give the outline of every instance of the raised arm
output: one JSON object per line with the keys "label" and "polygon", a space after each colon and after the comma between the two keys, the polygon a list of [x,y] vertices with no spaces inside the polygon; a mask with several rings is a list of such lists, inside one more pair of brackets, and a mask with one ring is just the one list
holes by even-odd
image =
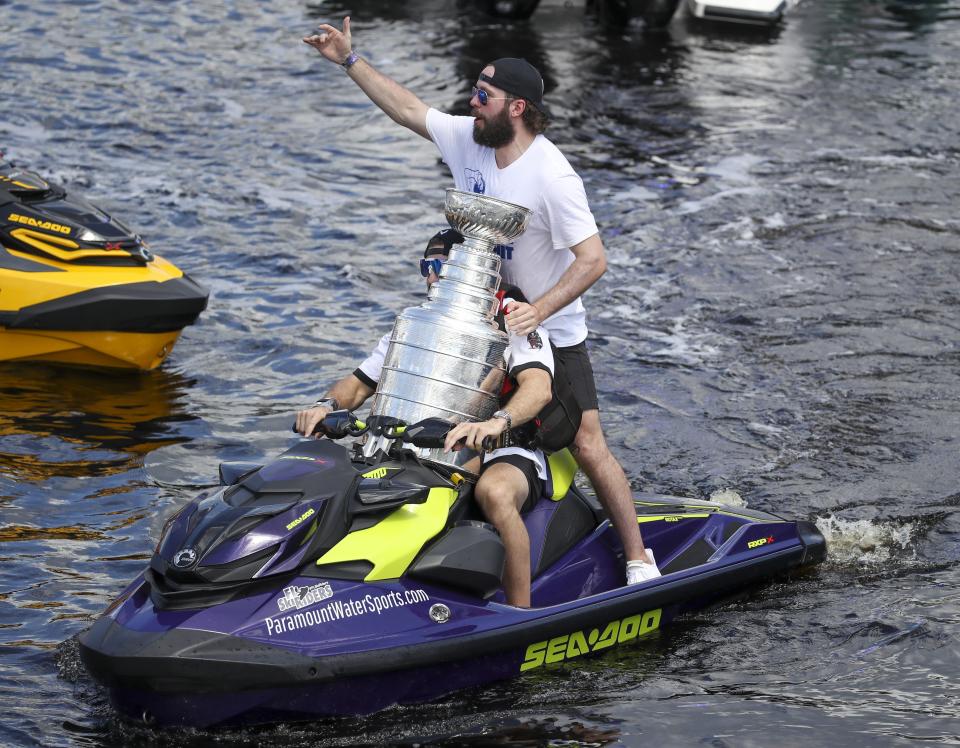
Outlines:
{"label": "raised arm", "polygon": [[352,43],[349,17],[344,17],[342,32],[330,24],[320,24],[317,33],[302,40],[314,48],[325,58],[340,65],[348,64],[347,73],[369,98],[394,121],[426,139],[430,139],[426,124],[426,116],[429,107],[411,91],[378,71],[367,60],[352,54]]}

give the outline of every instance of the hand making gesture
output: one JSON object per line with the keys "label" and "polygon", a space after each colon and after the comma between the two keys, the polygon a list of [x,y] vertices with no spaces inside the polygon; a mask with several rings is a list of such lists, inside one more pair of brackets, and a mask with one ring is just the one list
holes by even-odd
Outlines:
{"label": "hand making gesture", "polygon": [[304,42],[313,47],[326,58],[338,64],[343,64],[352,50],[352,46],[349,17],[344,17],[342,32],[330,24],[319,24],[317,34],[303,38]]}

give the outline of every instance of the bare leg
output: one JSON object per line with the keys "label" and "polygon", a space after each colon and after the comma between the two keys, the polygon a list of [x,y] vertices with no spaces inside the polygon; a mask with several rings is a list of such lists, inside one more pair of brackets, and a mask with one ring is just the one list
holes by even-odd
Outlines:
{"label": "bare leg", "polygon": [[520,607],[530,607],[530,596],[531,578],[529,537],[518,510],[527,498],[529,489],[526,477],[518,468],[506,463],[496,463],[484,472],[477,485],[475,495],[485,515],[500,533],[505,549],[504,589],[508,604]]}
{"label": "bare leg", "polygon": [[623,545],[627,561],[636,560],[648,561],[639,529],[632,493],[622,468],[608,448],[601,428],[598,409],[583,411],[582,423],[576,437],[574,455],[578,463],[590,481],[620,538]]}

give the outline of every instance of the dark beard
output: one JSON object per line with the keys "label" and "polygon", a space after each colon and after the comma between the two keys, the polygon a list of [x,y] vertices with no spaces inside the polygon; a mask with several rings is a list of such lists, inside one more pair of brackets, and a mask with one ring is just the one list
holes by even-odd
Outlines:
{"label": "dark beard", "polygon": [[504,107],[498,115],[491,119],[485,120],[482,130],[475,122],[473,130],[473,140],[480,145],[496,149],[510,144],[514,138],[514,131],[510,121],[508,108]]}

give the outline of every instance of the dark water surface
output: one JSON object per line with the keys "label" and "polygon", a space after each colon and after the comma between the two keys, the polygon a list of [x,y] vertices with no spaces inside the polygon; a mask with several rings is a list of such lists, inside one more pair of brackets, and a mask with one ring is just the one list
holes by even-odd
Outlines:
{"label": "dark water surface", "polygon": [[422,287],[412,264],[427,236],[442,225],[442,191],[450,181],[432,146],[389,123],[335,67],[318,59],[298,38],[321,19],[342,16],[346,3],[236,0],[215,3],[31,2],[0,0],[0,145],[11,159],[84,194],[142,232],[155,248],[212,289],[210,307],[160,371],[133,376],[38,365],[0,366],[0,745],[346,745],[360,743],[748,746],[960,742],[960,345],[960,144],[960,2],[823,0],[801,4],[781,30],[757,35],[692,26],[682,17],[660,36],[606,28],[575,4],[547,3],[530,22],[496,23],[453,2],[353,2],[355,47],[435,106],[462,113],[471,80],[486,60],[519,51],[546,70],[556,122],[550,133],[584,177],[608,252],[611,270],[588,295],[592,350],[609,441],[637,489],[717,499],[816,521],[831,541],[831,557],[819,572],[690,617],[655,638],[608,656],[424,706],[364,718],[232,732],[163,734],[119,721],[80,664],[74,638],[148,560],[164,517],[215,480],[217,462],[274,455],[290,443],[291,414],[358,361]]}

